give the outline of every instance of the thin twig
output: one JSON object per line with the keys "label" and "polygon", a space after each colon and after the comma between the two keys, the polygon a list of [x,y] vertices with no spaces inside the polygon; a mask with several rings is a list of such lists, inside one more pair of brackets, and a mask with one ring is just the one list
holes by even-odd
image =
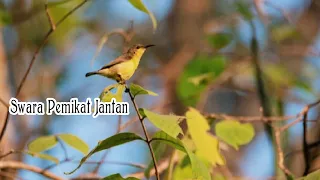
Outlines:
{"label": "thin twig", "polygon": [[271,116],[267,117],[261,116],[233,116],[225,114],[219,114],[211,113],[213,114],[209,114],[205,115],[206,118],[221,119],[234,119],[239,121],[248,122],[268,122],[281,121],[285,121],[296,118],[300,117],[301,116],[300,112],[298,115],[286,116]]}
{"label": "thin twig", "polygon": [[148,135],[146,127],[143,121],[144,119],[144,117],[139,113],[139,109],[135,101],[134,97],[130,91],[130,90],[126,85],[126,92],[128,93],[133,104],[136,112],[139,118],[141,126],[142,126],[143,131],[146,138],[146,142],[148,145],[152,158],[154,166],[155,172],[155,173],[157,180],[161,180],[160,179],[158,168],[156,161],[155,155],[153,149],[151,145],[151,140]]}
{"label": "thin twig", "polygon": [[283,153],[281,149],[281,146],[280,133],[286,130],[290,127],[301,121],[303,121],[303,152],[305,164],[304,176],[305,174],[306,176],[308,172],[310,167],[309,156],[309,149],[317,145],[317,142],[312,144],[312,146],[307,144],[307,123],[308,113],[311,108],[320,104],[320,99],[313,103],[306,105],[298,115],[296,120],[288,124],[283,126],[280,128],[276,128],[276,135],[275,133],[276,142],[278,157],[278,165],[286,174],[287,175],[292,175],[292,174],[284,165],[284,160]]}
{"label": "thin twig", "polygon": [[[27,78],[36,59],[39,54],[40,51],[45,45],[49,40],[49,38],[53,33],[55,30],[51,27],[44,37],[44,38],[41,44],[36,50],[34,53],[30,63],[25,74],[24,75],[17,89],[15,97],[18,97],[24,84],[25,84]],[[57,22],[55,26],[56,28],[66,19],[74,12],[85,4],[88,0],[83,0],[83,1],[72,9],[67,13]],[[2,127],[0,135],[0,143],[3,138],[4,134],[8,124],[9,116],[10,116],[9,111],[7,111],[3,127]]]}
{"label": "thin twig", "polygon": [[[141,169],[145,169],[146,167],[144,165],[135,163],[122,162],[114,161],[110,161],[106,160],[104,161],[87,161],[83,163],[86,164],[109,164],[120,165],[129,166]],[[73,163],[80,163],[80,161],[70,161]]]}
{"label": "thin twig", "polygon": [[305,169],[303,174],[304,176],[308,174],[310,167],[309,149],[307,141],[307,123],[308,113],[310,109],[311,108],[319,104],[320,102],[320,100],[317,101],[308,105],[304,108],[303,122],[303,152],[305,164]]}
{"label": "thin twig", "polygon": [[115,133],[119,133],[121,131],[122,117],[120,114],[118,117],[118,121],[117,132]]}
{"label": "thin twig", "polygon": [[9,108],[9,104],[1,98],[0,99],[0,103],[4,105],[8,110]]}
{"label": "thin twig", "polygon": [[133,21],[131,21],[129,26],[128,30],[123,30],[125,29],[119,28],[115,29],[110,32],[105,33],[100,39],[98,47],[92,59],[91,60],[91,64],[93,63],[96,58],[97,58],[101,51],[104,45],[108,40],[110,36],[115,35],[119,35],[124,38],[123,39],[124,41],[123,52],[126,52],[128,49],[128,45],[131,40],[133,37],[135,33],[134,32],[133,25]]}
{"label": "thin twig", "polygon": [[[116,161],[110,161],[104,160],[102,161],[86,161],[82,163],[85,164],[109,164],[120,165],[129,166],[141,169],[145,169],[146,167],[144,165],[135,163],[122,162]],[[43,171],[46,171],[58,166],[59,165],[69,162],[74,163],[79,163],[81,162],[77,160],[73,160],[73,158],[67,158],[69,159],[65,159],[59,162],[59,164],[53,164],[43,169]],[[97,173],[92,173],[95,174]]]}
{"label": "thin twig", "polygon": [[16,153],[16,151],[12,149],[10,151],[2,155],[0,155],[0,160],[5,157],[10,155]]}
{"label": "thin twig", "polygon": [[122,125],[120,127],[120,131],[124,130],[126,128],[133,123],[139,120],[135,117],[132,118]]}
{"label": "thin twig", "polygon": [[31,171],[44,176],[51,179],[56,180],[61,180],[64,179],[48,171],[43,171],[41,168],[34,166],[29,165],[21,162],[13,161],[0,161],[0,169],[22,169]]}
{"label": "thin twig", "polygon": [[48,2],[45,3],[45,8],[46,14],[48,18],[48,20],[50,24],[52,30],[55,30],[56,28],[56,26],[54,22],[52,17],[51,16],[49,12],[48,6]]}
{"label": "thin twig", "polygon": [[288,13],[285,9],[278,6],[274,4],[268,0],[264,0],[264,4],[273,8],[276,10],[277,10],[281,13],[284,18],[285,19],[289,22],[287,23],[293,24],[293,19],[290,14],[291,13]]}
{"label": "thin twig", "polygon": [[[96,168],[92,171],[93,174],[97,174],[100,168],[107,156],[109,152],[107,149],[103,155],[101,159],[98,163],[95,164],[97,164]],[[119,133],[121,129],[120,129],[121,127],[122,117],[120,114],[118,117],[118,127],[116,133],[117,134]]]}
{"label": "thin twig", "polygon": [[291,171],[286,168],[284,164],[284,157],[283,152],[281,146],[281,130],[277,128],[274,127],[275,137],[275,143],[277,151],[278,159],[277,163],[279,168],[287,175],[285,176],[291,176],[293,175]]}
{"label": "thin twig", "polygon": [[309,153],[307,141],[307,125],[308,111],[304,114],[303,119],[303,153],[304,157],[305,167],[303,175],[306,176],[308,173],[310,166],[309,157]]}

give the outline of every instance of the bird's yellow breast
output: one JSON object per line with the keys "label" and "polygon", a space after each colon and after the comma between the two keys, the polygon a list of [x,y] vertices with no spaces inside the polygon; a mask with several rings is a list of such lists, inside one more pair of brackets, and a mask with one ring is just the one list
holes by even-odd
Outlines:
{"label": "bird's yellow breast", "polygon": [[145,51],[145,49],[141,49],[137,51],[136,51],[134,55],[133,54],[132,59],[125,62],[121,63],[117,65],[116,66],[118,74],[120,75],[122,79],[127,80],[131,78],[136,70],[139,64],[140,60],[142,56]]}
{"label": "bird's yellow breast", "polygon": [[118,70],[116,70],[119,75],[120,75],[122,79],[127,80],[131,78],[135,71],[137,67],[136,63],[132,60],[130,60],[125,62],[115,65],[117,66],[114,67]]}

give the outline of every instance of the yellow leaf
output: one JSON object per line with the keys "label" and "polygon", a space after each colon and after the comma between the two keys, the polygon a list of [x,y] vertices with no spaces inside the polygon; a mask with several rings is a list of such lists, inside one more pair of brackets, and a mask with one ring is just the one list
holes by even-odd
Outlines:
{"label": "yellow leaf", "polygon": [[219,141],[214,137],[207,132],[211,129],[207,121],[197,110],[193,108],[189,108],[189,112],[188,110],[186,114],[188,129],[190,134],[195,144],[196,148],[196,153],[199,157],[208,161],[214,166],[217,164],[221,165],[225,164],[225,161],[219,151]]}

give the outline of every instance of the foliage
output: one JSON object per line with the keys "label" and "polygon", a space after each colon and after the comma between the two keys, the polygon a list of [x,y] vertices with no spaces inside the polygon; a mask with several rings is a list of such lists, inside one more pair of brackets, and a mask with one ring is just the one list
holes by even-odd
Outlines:
{"label": "foliage", "polygon": [[227,143],[232,146],[237,150],[239,149],[238,145],[244,145],[248,143],[253,139],[254,135],[254,129],[252,125],[248,123],[242,124],[240,124],[240,122],[233,120],[226,120],[219,122],[215,127],[215,131],[218,137],[220,138]]}
{"label": "foliage", "polygon": [[191,163],[193,175],[194,180],[195,179],[201,179],[206,180],[210,179],[210,176],[209,171],[205,164],[195,155],[187,148],[185,146],[179,139],[174,138],[162,131],[160,131],[155,134],[152,139],[154,141],[160,141],[174,148],[184,152],[187,154]]}
{"label": "foliage", "polygon": [[197,110],[193,108],[189,108],[189,109],[186,114],[188,129],[194,143],[195,143],[196,149],[196,154],[203,159],[204,159],[209,162],[213,165],[215,166],[217,164],[221,165],[225,164],[224,159],[220,153],[219,150],[219,144],[218,139],[209,134],[208,132],[210,129],[208,122]]}
{"label": "foliage", "polygon": [[60,139],[68,145],[84,154],[87,154],[89,150],[89,146],[82,140],[76,136],[71,134],[60,134],[56,135],[42,136],[35,139],[28,144],[28,151],[23,151],[26,153],[32,156],[52,161],[56,163],[60,163],[58,159],[52,156],[45,154],[44,154],[40,152],[46,151],[55,147],[58,142],[58,138]]}
{"label": "foliage", "polygon": [[187,105],[194,106],[198,100],[201,94],[207,87],[211,83],[213,83],[216,78],[222,73],[225,68],[226,64],[224,56],[210,56],[202,54],[196,57],[192,60],[190,62],[186,67],[183,72],[178,81],[177,87],[177,91],[180,99]]}
{"label": "foliage", "polygon": [[57,164],[59,163],[59,160],[56,158],[52,156],[46,154],[40,153],[29,151],[25,151],[23,152],[31,156],[46,160],[51,161]]}
{"label": "foliage", "polygon": [[[154,152],[157,162],[159,161],[161,157],[164,153],[166,149],[166,145],[162,143],[158,142],[153,142],[152,145],[153,150],[154,148]],[[150,178],[150,172],[151,170],[154,166],[153,162],[150,162],[146,169],[145,168],[144,174],[146,178]]]}
{"label": "foliage", "polygon": [[[121,102],[123,101],[122,97],[123,99],[123,93],[125,89],[125,87],[124,85],[116,84],[112,84],[114,85],[110,85],[106,87],[100,95],[99,98],[102,102],[111,102],[112,98],[115,98],[117,102]],[[110,91],[114,89],[116,89],[116,91],[117,92],[113,93]]]}
{"label": "foliage", "polygon": [[315,171],[311,173],[304,177],[297,179],[300,180],[316,180],[320,179],[320,170],[316,170],[318,171]]}
{"label": "foliage", "polygon": [[231,34],[227,33],[215,33],[217,34],[210,35],[206,38],[209,38],[207,39],[211,46],[216,49],[218,50],[223,48],[230,44],[230,43],[232,39],[232,38]]}
{"label": "foliage", "polygon": [[173,137],[177,137],[179,133],[180,134],[183,134],[183,132],[179,124],[180,120],[184,117],[169,115],[160,115],[152,112],[145,109],[140,109],[141,114],[143,114],[143,116],[147,117],[149,121],[153,123],[154,125],[168,134]]}
{"label": "foliage", "polygon": [[[61,144],[57,147],[64,149],[64,145],[82,153],[83,157],[80,162],[68,175],[74,173],[94,155],[102,151],[138,140],[148,145],[149,150],[153,159],[146,166],[144,170],[144,177],[150,178],[152,169],[158,167],[153,164],[154,158],[159,165],[167,156],[173,158],[177,153],[179,157],[177,161],[170,159],[167,171],[173,172],[172,179],[221,180],[227,178],[215,170],[228,164],[221,152],[230,146],[237,150],[252,141],[256,133],[252,124],[243,122],[231,116],[224,116],[220,118],[208,120],[206,111],[196,107],[199,100],[203,94],[208,95],[213,86],[226,71],[227,66],[232,65],[230,81],[223,82],[226,86],[230,85],[232,92],[239,86],[240,92],[247,81],[242,81],[238,84],[233,83],[243,74],[249,70],[251,75],[245,77],[253,87],[244,88],[245,93],[255,91],[253,70],[252,62],[245,60],[246,67],[241,69],[241,53],[233,55],[231,50],[230,56],[219,54],[234,48],[230,43],[241,50],[242,46],[238,41],[235,33],[230,33],[230,28],[236,30],[233,19],[230,26],[216,32],[216,26],[199,37],[205,42],[205,48],[200,47],[193,47],[197,50],[191,59],[185,60],[186,65],[181,74],[175,74],[177,83],[175,88],[178,99],[186,106],[188,110],[178,113],[186,115],[159,114],[148,108],[138,108],[135,100],[137,96],[142,95],[158,96],[158,94],[132,82],[127,90],[127,85],[119,84],[113,84],[104,88],[99,97],[102,102],[110,102],[113,97],[119,102],[123,102],[123,94],[128,93],[136,111],[145,136],[141,136],[132,132],[120,132],[121,127],[116,134],[101,141],[91,150],[87,144],[77,136],[70,134],[60,134],[37,137],[28,144],[28,149],[19,152],[58,164],[64,161],[45,153]],[[53,19],[54,23],[59,19],[63,19],[62,27],[55,30],[54,28],[49,31],[55,32],[50,39],[45,39],[42,44],[50,43],[43,55],[67,45],[74,30],[86,32],[96,28],[101,30],[101,26],[95,27],[92,23],[84,24],[81,17],[74,15],[69,18],[63,18],[67,13],[74,14],[70,7],[77,6],[82,0],[60,0],[47,2],[49,9],[40,12],[48,16],[37,16],[30,18],[36,21],[41,21],[39,27],[27,26],[23,23],[19,24],[20,28],[15,33],[22,38],[18,39],[29,43],[19,44],[25,52],[24,46],[34,50],[34,44],[40,44],[39,37],[43,37],[42,29],[48,28],[48,17]],[[281,64],[272,63],[257,59],[260,63],[263,76],[272,99],[275,95],[279,100],[280,107],[287,99],[284,93],[295,88],[311,93],[313,89],[311,82],[307,81],[300,71],[294,73]],[[305,41],[294,24],[277,24],[269,29],[270,40],[278,46],[295,41]],[[250,23],[252,30],[259,31],[252,21],[256,19],[253,6],[245,1],[238,1],[233,4],[237,12],[245,21]],[[16,19],[15,11],[5,9],[5,5],[1,2],[0,17],[1,28],[9,24],[13,28],[17,25],[13,23]],[[145,5],[142,0],[127,0],[132,6],[150,17],[154,32],[157,28],[158,23],[154,15]],[[133,177],[124,178],[117,172],[102,179],[123,180],[137,180]],[[319,170],[299,179],[305,180],[320,179]],[[146,120],[157,128],[157,132],[148,136],[149,126],[145,126]],[[97,53],[99,54],[103,46],[108,39],[110,34],[106,34],[100,41]],[[31,10],[37,10],[34,6],[43,6],[45,1],[30,1]],[[31,69],[33,61],[44,46],[40,46],[36,51],[27,72]],[[270,49],[260,48],[261,54]],[[83,25],[80,30],[76,29],[78,24]],[[126,31],[117,29],[120,34]],[[297,115],[306,115],[303,111]],[[9,54],[10,59],[16,55]],[[124,42],[126,46],[132,42]],[[247,47],[247,51],[255,51]],[[28,75],[22,78],[24,82]],[[71,160],[66,156],[65,161]],[[168,45],[168,49],[175,49]],[[90,26],[87,30],[84,25]],[[311,108],[309,104],[305,109]],[[191,7],[189,12],[194,12]],[[176,19],[172,18],[174,24]],[[187,32],[187,28],[182,30]],[[139,40],[149,40],[143,38]],[[282,108],[278,108],[279,113]]]}
{"label": "foliage", "polygon": [[155,17],[152,12],[148,10],[146,6],[143,4],[142,0],[128,0],[135,8],[149,15],[150,18],[152,22],[154,31],[157,29],[157,21]]}
{"label": "foliage", "polygon": [[251,11],[250,10],[250,6],[244,2],[240,0],[241,1],[238,1],[235,3],[237,10],[244,19],[248,21],[251,21],[253,18],[254,17]]}
{"label": "foliage", "polygon": [[129,88],[131,93],[132,93],[133,97],[136,97],[138,95],[146,95],[157,96],[159,95],[149,90],[147,90],[140,86],[132,83]]}
{"label": "foliage", "polygon": [[124,178],[119,174],[114,174],[112,175],[111,175],[102,179],[103,180],[139,180],[139,179],[132,177]]}
{"label": "foliage", "polygon": [[71,134],[59,134],[58,137],[67,144],[77,150],[78,150],[85,155],[89,152],[89,146],[82,140],[76,136]]}
{"label": "foliage", "polygon": [[34,140],[28,144],[28,149],[33,152],[39,153],[40,152],[45,151],[54,147],[57,143],[58,142],[56,136],[51,135],[49,136],[43,136],[38,138]]}
{"label": "foliage", "polygon": [[117,146],[123,144],[133,141],[138,140],[143,140],[141,137],[133,133],[120,133],[106,139],[99,142],[98,145],[85,156],[81,159],[80,164],[72,171],[64,174],[71,174],[73,173],[82,166],[82,165],[89,157],[98,152],[104,150]]}

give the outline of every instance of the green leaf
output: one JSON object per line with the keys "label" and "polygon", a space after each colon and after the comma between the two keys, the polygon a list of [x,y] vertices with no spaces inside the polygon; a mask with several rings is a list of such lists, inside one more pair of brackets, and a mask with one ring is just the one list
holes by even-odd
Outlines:
{"label": "green leaf", "polygon": [[277,91],[279,95],[283,94],[281,92],[287,90],[289,88],[298,88],[310,94],[315,95],[311,84],[312,80],[310,81],[311,78],[300,77],[296,75],[290,71],[285,67],[281,65],[273,64],[265,64],[264,67],[264,72],[267,78],[270,82],[271,83],[267,85],[273,90],[272,92],[277,94]]}
{"label": "green leaf", "polygon": [[[152,142],[152,147],[154,151],[154,152],[157,162],[159,161],[162,155],[165,151],[165,146],[166,148],[165,144],[163,144],[159,142],[154,142],[153,144]],[[150,172],[153,167],[154,167],[153,160],[151,160],[151,161],[147,167],[144,172],[145,177],[146,177],[148,180],[150,176]]]}
{"label": "green leaf", "polygon": [[9,12],[4,9],[0,9],[0,26],[4,26],[12,23],[12,18]]}
{"label": "green leaf", "polygon": [[190,109],[186,112],[186,116],[188,128],[189,132],[196,147],[196,154],[203,159],[204,159],[208,161],[214,166],[217,164],[221,165],[225,164],[224,159],[220,153],[219,150],[219,143],[218,139],[209,134],[208,132],[210,129],[208,122],[197,110],[193,108],[188,108]]}
{"label": "green leaf", "polygon": [[307,80],[300,78],[296,78],[295,83],[295,87],[299,88],[300,89],[305,91],[306,92],[311,93],[309,94],[314,94],[313,89],[311,83]]}
{"label": "green leaf", "polygon": [[232,39],[232,38],[231,34],[225,33],[215,33],[217,34],[209,35],[207,38],[208,41],[213,48],[218,49],[218,50],[223,48],[230,44],[230,43]]}
{"label": "green leaf", "polygon": [[143,109],[139,110],[144,112],[142,114],[146,116],[149,120],[151,122],[157,127],[166,133],[173,137],[177,137],[179,134],[179,133],[183,134],[183,132],[180,126],[179,125],[180,119],[183,117],[171,115],[160,115],[150,111]]}
{"label": "green leaf", "polygon": [[38,153],[44,151],[48,150],[54,147],[57,143],[58,142],[56,137],[52,135],[48,136],[45,136],[39,137],[32,141],[28,144],[28,150],[34,152]]}
{"label": "green leaf", "polygon": [[209,171],[205,164],[199,159],[198,159],[196,155],[191,152],[187,149],[186,149],[188,156],[189,156],[192,167],[193,173],[193,178],[195,178],[201,180],[211,180],[210,172]]}
{"label": "green leaf", "polygon": [[187,154],[190,160],[192,167],[193,174],[193,178],[197,179],[210,180],[210,174],[208,169],[203,162],[196,157],[192,152],[188,150],[180,140],[174,138],[162,131],[158,131],[160,132],[155,133],[152,139],[152,141],[161,141],[174,148],[184,152]]}
{"label": "green leaf", "polygon": [[265,65],[264,70],[264,72],[268,78],[270,80],[277,86],[289,86],[293,84],[294,80],[294,75],[284,67],[279,65],[271,64],[267,64],[269,65]]}
{"label": "green leaf", "polygon": [[99,142],[97,146],[92,150],[86,156],[82,158],[79,165],[72,171],[64,174],[71,174],[73,173],[82,166],[82,165],[89,157],[98,152],[104,150],[120,145],[133,141],[138,140],[143,140],[141,137],[133,133],[129,133],[128,132],[124,133],[120,133],[112,136],[104,140]]}
{"label": "green leaf", "polygon": [[177,180],[192,179],[192,169],[191,164],[190,164],[186,166],[182,166],[180,165],[176,167],[175,168],[173,174],[173,178],[174,180],[177,179]]}
{"label": "green leaf", "polygon": [[35,152],[29,151],[22,151],[25,153],[30,155],[34,157],[40,158],[42,159],[51,161],[57,164],[59,163],[59,160],[56,158],[52,156],[45,154]]}
{"label": "green leaf", "polygon": [[62,0],[60,1],[48,2],[48,7],[52,7],[55,6],[60,5],[71,2],[72,1],[80,1],[78,0]]}
{"label": "green leaf", "polygon": [[320,178],[320,170],[316,170],[318,171],[315,171],[311,173],[306,176],[302,177],[296,180],[319,180]]}
{"label": "green leaf", "polygon": [[195,85],[197,86],[201,84],[199,83],[205,82],[203,81],[208,81],[214,77],[213,73],[209,72],[211,73],[208,73],[197,76],[189,78],[189,82],[190,82]]}
{"label": "green leaf", "polygon": [[[102,102],[111,102],[112,98],[115,98],[117,102],[122,102],[123,100],[123,93],[125,89],[125,85],[123,85],[116,83],[118,84],[113,84],[106,87],[100,95],[99,97]],[[115,93],[113,93],[110,91],[114,89],[117,89]]]}
{"label": "green leaf", "polygon": [[67,144],[72,147],[79,151],[85,155],[89,152],[89,146],[82,140],[76,136],[71,134],[59,134],[58,137]]}
{"label": "green leaf", "polygon": [[[224,70],[226,65],[226,59],[222,56],[215,56],[199,55],[189,62],[189,63],[185,68],[178,80],[177,87],[177,92],[179,99],[181,99],[184,104],[190,106],[194,106],[197,102],[200,96],[209,84],[213,82]],[[199,78],[199,76],[207,76],[206,78],[201,78],[199,84],[196,84],[192,78]],[[210,79],[209,77],[208,75],[210,75]]]}
{"label": "green leaf", "polygon": [[153,141],[161,141],[174,148],[178,150],[182,151],[186,153],[186,151],[183,143],[178,139],[176,139],[169,135],[163,131],[158,131],[160,132],[157,132],[153,135],[152,140]]}
{"label": "green leaf", "polygon": [[114,174],[112,175],[111,175],[102,179],[103,180],[139,180],[139,179],[132,177],[124,178],[119,174]]}
{"label": "green leaf", "polygon": [[149,90],[147,90],[140,86],[132,83],[131,85],[130,83],[130,91],[131,93],[134,97],[138,95],[143,95],[145,94],[153,96],[157,96],[159,95]]}
{"label": "green leaf", "polygon": [[286,40],[290,40],[295,38],[299,36],[299,34],[295,27],[291,25],[277,25],[273,27],[271,31],[271,36],[275,41],[279,43],[284,41]]}
{"label": "green leaf", "polygon": [[146,6],[143,4],[142,0],[128,0],[135,8],[149,15],[150,18],[152,22],[154,31],[157,29],[157,21],[155,17],[152,12],[148,10]]}
{"label": "green leaf", "polygon": [[232,120],[225,120],[216,124],[215,129],[216,135],[224,141],[235,148],[237,151],[239,145],[244,145],[250,142],[253,138],[255,133],[254,134],[254,129],[252,125],[248,123],[242,124],[240,124],[240,122]]}
{"label": "green leaf", "polygon": [[238,1],[235,3],[237,10],[245,20],[250,21],[252,20],[254,16],[253,15],[251,11],[250,12],[250,8],[249,4],[247,4],[241,1]]}
{"label": "green leaf", "polygon": [[[64,20],[62,24],[55,31],[50,39],[50,44],[54,45],[58,48],[62,49],[66,47],[61,45],[63,44],[67,44],[64,42],[72,40],[74,35],[70,33],[72,33],[74,29],[84,22],[83,18],[80,18],[79,13],[76,13]],[[59,6],[55,5],[50,5],[50,7],[49,11],[52,18],[55,23],[62,18],[68,13],[72,7],[76,6],[81,2],[78,0],[70,0],[69,2],[64,4],[64,5]],[[39,1],[39,5],[43,6],[43,1]],[[82,11],[87,7],[82,7],[80,11]],[[45,18],[46,22],[48,22],[47,17],[43,16]],[[32,1],[35,2],[37,1]]]}

